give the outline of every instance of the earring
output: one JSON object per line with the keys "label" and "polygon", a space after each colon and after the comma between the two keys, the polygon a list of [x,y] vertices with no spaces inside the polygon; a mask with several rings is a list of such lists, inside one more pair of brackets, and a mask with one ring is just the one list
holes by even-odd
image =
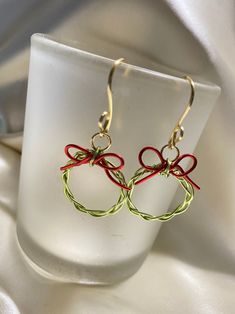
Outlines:
{"label": "earring", "polygon": [[[197,160],[195,156],[191,154],[186,154],[180,155],[180,151],[176,144],[181,141],[184,135],[184,130],[182,123],[185,118],[191,109],[195,93],[195,86],[193,80],[188,76],[183,77],[190,83],[191,90],[191,94],[189,102],[185,110],[178,121],[174,129],[168,142],[160,151],[154,147],[150,146],[144,147],[140,152],[138,158],[142,167],[137,170],[127,186],[131,189],[126,192],[127,196],[127,206],[132,213],[141,217],[146,220],[152,220],[165,221],[169,220],[175,216],[184,213],[189,208],[194,196],[194,188],[199,189],[201,188],[187,176],[196,168]],[[134,186],[142,183],[158,174],[166,177],[173,176],[178,180],[185,192],[185,197],[182,203],[177,206],[173,211],[157,216],[152,215],[138,210],[131,199],[134,191]],[[158,157],[160,161],[158,164],[148,165],[143,161],[143,156],[146,151],[153,152]],[[164,157],[164,152],[167,148],[175,151],[177,156],[172,160]],[[191,167],[186,171],[180,166],[180,161],[191,159],[192,163]]]}
{"label": "earring", "polygon": [[[64,187],[64,194],[73,204],[79,211],[89,214],[95,217],[102,217],[113,214],[121,209],[126,200],[126,193],[123,191],[128,189],[123,173],[120,171],[124,166],[124,158],[114,153],[103,153],[110,148],[112,143],[110,135],[108,134],[112,119],[113,113],[112,80],[115,69],[125,59],[121,58],[114,62],[108,77],[107,90],[108,103],[109,107],[108,111],[104,111],[98,122],[99,132],[95,133],[91,138],[91,149],[87,149],[74,144],[69,144],[65,146],[65,153],[69,159],[66,165],[61,167],[62,175],[62,179]],[[88,164],[91,166],[97,166],[104,170],[109,179],[120,188],[120,195],[116,203],[107,210],[96,210],[88,209],[76,200],[69,186],[69,179],[71,168]],[[103,148],[95,144],[97,138],[105,138],[107,141],[107,145]],[[117,166],[105,158],[115,158],[119,164]],[[71,153],[71,149],[77,151],[73,154]]]}

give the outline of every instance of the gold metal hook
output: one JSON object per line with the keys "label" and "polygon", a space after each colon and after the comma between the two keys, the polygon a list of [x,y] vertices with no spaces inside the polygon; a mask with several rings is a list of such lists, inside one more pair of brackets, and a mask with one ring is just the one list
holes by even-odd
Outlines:
{"label": "gold metal hook", "polygon": [[195,92],[195,86],[194,82],[190,76],[186,76],[182,77],[185,78],[190,84],[191,89],[191,93],[189,101],[185,110],[178,121],[177,122],[176,126],[174,128],[170,138],[168,142],[168,146],[170,149],[174,148],[179,141],[181,141],[184,135],[184,129],[182,125],[182,124],[184,120],[188,114],[192,106],[194,100]]}
{"label": "gold metal hook", "polygon": [[107,89],[108,105],[108,111],[104,111],[100,117],[98,124],[98,126],[100,129],[100,134],[107,134],[109,131],[111,125],[113,113],[113,102],[112,81],[114,72],[117,66],[124,61],[124,58],[120,58],[120,59],[115,60],[111,69],[109,73],[107,85]]}

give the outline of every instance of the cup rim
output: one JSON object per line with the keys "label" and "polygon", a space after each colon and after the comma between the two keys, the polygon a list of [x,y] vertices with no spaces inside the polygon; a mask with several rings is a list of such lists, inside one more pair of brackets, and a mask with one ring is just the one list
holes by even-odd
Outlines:
{"label": "cup rim", "polygon": [[[98,54],[73,46],[71,42],[65,42],[56,38],[56,37],[46,34],[40,33],[36,33],[31,36],[31,46],[41,46],[46,47],[50,50],[56,48],[58,52],[63,52],[63,54],[69,54],[69,56],[74,55],[76,56],[81,54],[102,62],[106,64],[110,64],[115,60],[108,57],[102,56]],[[136,65],[134,65],[124,61],[119,65],[125,69],[130,69],[135,72],[138,72],[159,78],[165,80],[177,82],[180,84],[188,84],[188,81],[181,77],[170,74],[167,74],[159,71],[146,68]],[[194,79],[195,86],[200,89],[212,90],[220,95],[221,89],[219,86],[214,83],[210,82],[200,82]],[[120,56],[121,58],[126,56]]]}

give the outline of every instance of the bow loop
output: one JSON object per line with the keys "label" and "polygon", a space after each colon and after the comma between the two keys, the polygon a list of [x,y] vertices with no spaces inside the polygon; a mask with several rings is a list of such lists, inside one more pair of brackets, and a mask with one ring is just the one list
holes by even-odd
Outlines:
{"label": "bow loop", "polygon": [[69,159],[73,160],[74,161],[78,161],[78,160],[75,156],[74,158],[74,154],[71,154],[70,151],[71,148],[76,149],[79,151],[81,151],[90,157],[91,156],[91,152],[89,150],[77,145],[73,144],[69,144],[67,145],[66,145],[64,150],[66,155],[70,158]]}
{"label": "bow loop", "polygon": [[[73,144],[67,144],[64,149],[65,153],[70,160],[71,162],[66,165],[62,167],[60,167],[60,170],[63,171],[70,168],[77,166],[79,166],[88,162],[91,160],[92,156],[91,152],[89,150],[77,145]],[[78,159],[76,155],[80,152],[85,154],[85,157],[81,159]],[[76,149],[78,151],[74,154],[70,153],[71,148],[72,149]]]}
{"label": "bow loop", "polygon": [[[190,154],[183,154],[185,155],[181,155],[176,161],[172,163],[171,168],[171,170],[175,176],[180,177],[184,177],[188,175],[190,173],[196,168],[197,164],[197,160],[195,156]],[[192,160],[192,164],[190,168],[189,166],[189,169],[185,171],[181,165],[180,167],[180,162],[184,159],[190,159]],[[180,171],[180,173],[175,173],[174,170],[175,169]]]}
{"label": "bow loop", "polygon": [[146,151],[151,151],[155,153],[160,160],[160,164],[162,164],[162,165],[166,163],[166,161],[163,157],[163,156],[160,151],[153,147],[149,146],[148,146],[144,148],[140,151],[138,158],[140,163],[142,167],[150,171],[155,171],[156,169],[156,167],[145,164],[143,160],[143,156]]}
{"label": "bow loop", "polygon": [[[122,169],[124,165],[124,159],[120,156],[118,154],[112,153],[105,153],[101,155],[100,155],[95,159],[94,163],[107,170],[116,171]],[[120,163],[116,166],[112,165],[107,163],[106,158],[108,157],[115,158]]]}
{"label": "bow loop", "polygon": [[[149,172],[151,172],[150,174],[139,180],[135,182],[136,185],[140,184],[154,176],[161,172],[167,165],[167,163],[163,156],[161,152],[155,148],[151,146],[146,146],[148,147],[144,147],[140,152],[138,158],[141,165],[141,166]],[[143,156],[146,151],[151,151],[160,159],[160,163],[157,163],[157,167],[156,165],[149,166],[151,165],[144,164],[146,163],[143,161]]]}

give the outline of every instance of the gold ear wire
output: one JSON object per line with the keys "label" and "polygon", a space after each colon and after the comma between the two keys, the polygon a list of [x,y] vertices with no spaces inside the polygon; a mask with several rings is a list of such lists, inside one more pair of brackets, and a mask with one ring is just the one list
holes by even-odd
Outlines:
{"label": "gold ear wire", "polygon": [[184,129],[182,125],[182,124],[184,120],[188,114],[192,106],[194,100],[195,92],[195,86],[194,82],[190,76],[185,76],[182,78],[185,78],[190,84],[191,89],[191,93],[189,101],[185,110],[177,122],[176,126],[174,128],[170,138],[168,142],[168,146],[170,149],[174,148],[179,141],[181,141],[184,135]]}
{"label": "gold ear wire", "polygon": [[124,57],[119,59],[115,60],[109,73],[107,84],[107,89],[108,107],[108,111],[104,111],[100,117],[98,122],[98,126],[100,130],[100,131],[94,134],[91,139],[91,143],[93,150],[97,150],[101,149],[101,147],[96,145],[95,142],[98,136],[100,138],[105,138],[107,142],[106,146],[102,148],[102,151],[108,150],[111,146],[112,142],[110,135],[108,134],[112,120],[113,114],[113,98],[112,85],[112,81],[115,70],[118,65],[124,61]]}
{"label": "gold ear wire", "polygon": [[124,61],[124,58],[120,58],[120,59],[115,60],[111,69],[108,77],[107,88],[108,107],[108,111],[104,111],[100,117],[98,124],[98,126],[100,130],[100,134],[103,134],[108,133],[111,125],[113,114],[113,100],[112,83],[113,75],[117,66]]}

